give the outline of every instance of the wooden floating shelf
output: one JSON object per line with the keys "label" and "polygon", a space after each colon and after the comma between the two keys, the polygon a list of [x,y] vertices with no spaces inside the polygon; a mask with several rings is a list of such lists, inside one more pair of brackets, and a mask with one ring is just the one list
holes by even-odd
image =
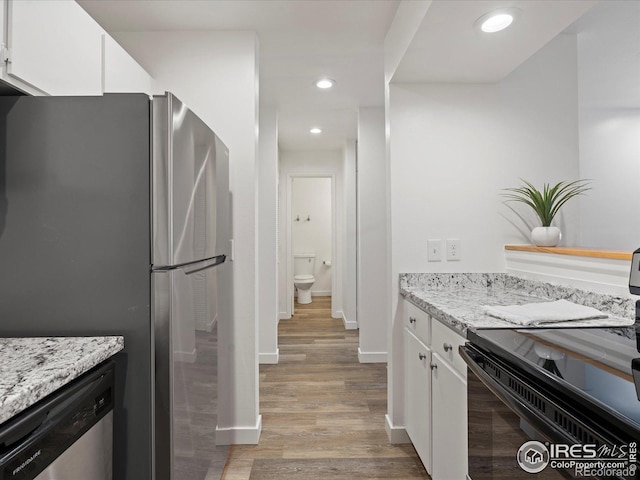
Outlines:
{"label": "wooden floating shelf", "polygon": [[565,255],[596,258],[622,260],[631,260],[632,256],[631,252],[612,251],[589,249],[574,247],[540,247],[529,245],[505,245],[505,250],[544,253]]}

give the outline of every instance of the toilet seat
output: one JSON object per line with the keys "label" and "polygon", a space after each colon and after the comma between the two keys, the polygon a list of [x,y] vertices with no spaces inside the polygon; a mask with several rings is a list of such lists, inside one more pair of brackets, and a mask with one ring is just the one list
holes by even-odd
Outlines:
{"label": "toilet seat", "polygon": [[311,281],[315,280],[313,275],[295,275],[294,278],[294,282],[298,281],[299,282],[304,282]]}

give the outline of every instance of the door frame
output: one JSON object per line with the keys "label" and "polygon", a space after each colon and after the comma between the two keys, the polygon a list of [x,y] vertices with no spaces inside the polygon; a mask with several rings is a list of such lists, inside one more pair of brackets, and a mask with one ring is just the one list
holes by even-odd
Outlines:
{"label": "door frame", "polygon": [[[340,313],[337,284],[338,282],[339,274],[342,270],[342,266],[339,260],[337,234],[337,210],[336,205],[337,201],[336,176],[334,172],[326,171],[328,172],[316,171],[318,172],[291,173],[287,173],[286,178],[286,206],[285,210],[286,224],[286,242],[285,246],[286,272],[286,312],[287,318],[292,317],[294,310],[293,260],[292,237],[292,224],[293,220],[292,205],[292,184],[294,178],[331,178],[331,245],[332,249],[331,256],[331,313],[333,318],[341,318]],[[316,261],[320,260],[316,257]]]}

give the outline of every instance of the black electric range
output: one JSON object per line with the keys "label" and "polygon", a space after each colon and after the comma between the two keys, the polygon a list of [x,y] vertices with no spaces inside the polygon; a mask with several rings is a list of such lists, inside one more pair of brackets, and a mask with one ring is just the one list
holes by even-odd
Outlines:
{"label": "black electric range", "polygon": [[468,365],[469,476],[473,480],[508,478],[528,478],[534,472],[541,478],[592,478],[637,479],[640,466],[636,449],[640,440],[640,318],[634,326],[609,328],[488,329],[468,332],[468,343],[459,350]]}

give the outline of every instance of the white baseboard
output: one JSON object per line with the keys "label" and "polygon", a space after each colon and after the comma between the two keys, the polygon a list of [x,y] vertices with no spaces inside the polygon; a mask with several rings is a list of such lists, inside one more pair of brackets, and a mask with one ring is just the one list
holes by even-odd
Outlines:
{"label": "white baseboard", "polygon": [[291,317],[291,315],[286,312],[279,312],[279,320],[286,319],[290,319]]}
{"label": "white baseboard", "polygon": [[331,290],[327,291],[317,291],[312,289],[311,294],[313,296],[331,296]]}
{"label": "white baseboard", "polygon": [[385,429],[387,433],[388,437],[391,444],[401,444],[412,443],[404,427],[398,427],[393,425],[387,413],[385,416]]}
{"label": "white baseboard", "polygon": [[[313,290],[312,288],[311,292],[311,296],[331,296],[332,292],[329,290],[330,291]],[[298,292],[297,289],[294,293],[294,297],[298,297]]]}
{"label": "white baseboard", "polygon": [[259,353],[259,363],[262,364],[278,364],[279,360],[279,349],[276,349],[276,352],[272,353]]}
{"label": "white baseboard", "polygon": [[256,445],[258,444],[262,428],[262,416],[259,415],[256,425],[253,427],[237,427],[223,428],[223,429],[216,427],[216,445],[226,445],[241,444]]}
{"label": "white baseboard", "polygon": [[196,326],[196,330],[202,331],[209,332],[209,333],[213,331],[213,328],[217,320],[217,314],[210,320],[212,321],[201,323],[200,321]]}
{"label": "white baseboard", "polygon": [[189,363],[195,363],[197,355],[195,348],[191,352],[177,351],[173,353],[173,360],[178,362]]}
{"label": "white baseboard", "polygon": [[358,328],[357,322],[347,320],[346,315],[342,312],[341,311],[344,328],[347,330],[354,330]]}
{"label": "white baseboard", "polygon": [[387,363],[387,352],[363,352],[359,346],[358,351],[358,358],[360,363]]}

